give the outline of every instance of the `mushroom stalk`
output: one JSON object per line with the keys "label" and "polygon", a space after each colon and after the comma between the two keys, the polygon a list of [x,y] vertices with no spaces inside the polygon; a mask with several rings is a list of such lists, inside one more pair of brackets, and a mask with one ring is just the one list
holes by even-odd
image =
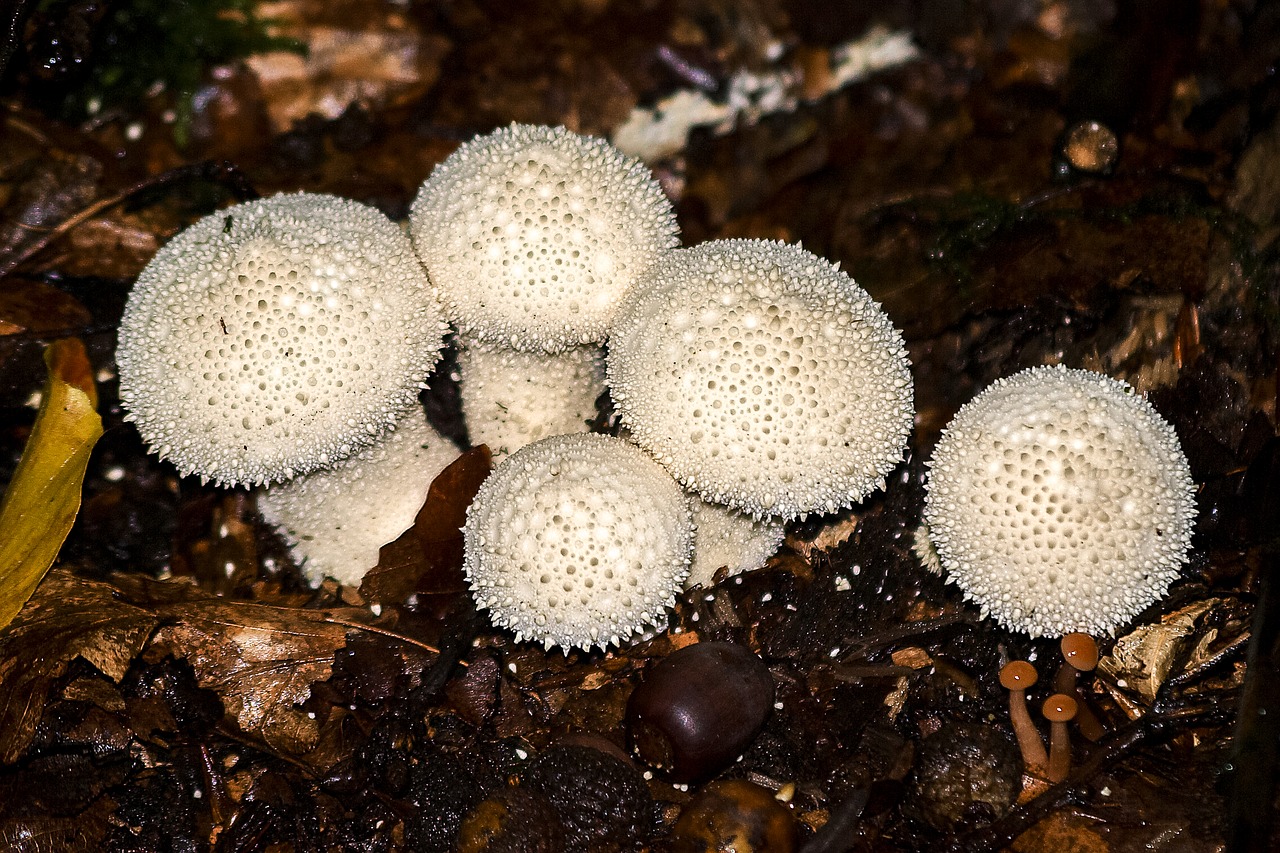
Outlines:
{"label": "mushroom stalk", "polygon": [[1007,663],[1000,672],[1000,682],[1010,693],[1009,703],[1011,720],[1024,762],[1026,773],[1042,777],[1046,774],[1049,760],[1043,741],[1030,716],[1026,700],[1026,691],[1036,683],[1038,676],[1030,662],[1018,660]]}
{"label": "mushroom stalk", "polygon": [[1075,717],[1078,709],[1076,701],[1066,694],[1055,694],[1046,699],[1042,707],[1042,714],[1051,722],[1050,744],[1046,778],[1054,784],[1064,781],[1071,770],[1071,750],[1067,723]]}
{"label": "mushroom stalk", "polygon": [[1091,741],[1098,741],[1107,730],[1092,710],[1079,689],[1078,680],[1081,673],[1092,671],[1097,665],[1099,657],[1097,645],[1090,635],[1082,633],[1070,633],[1063,636],[1061,646],[1064,663],[1058,671],[1055,681],[1055,691],[1075,698],[1078,707],[1076,723],[1082,735]]}
{"label": "mushroom stalk", "polygon": [[521,448],[548,436],[585,432],[596,413],[596,400],[604,390],[604,371],[601,349],[595,346],[574,347],[559,353],[522,352],[469,340],[462,342],[458,357],[459,385],[463,412],[472,444],[488,444],[495,462]]}
{"label": "mushroom stalk", "polygon": [[701,586],[712,586],[717,572],[724,568],[726,578],[762,568],[780,546],[784,538],[785,526],[780,520],[772,518],[757,520],[734,509],[693,498],[693,515],[696,531],[692,563],[689,575],[685,582],[685,589]]}

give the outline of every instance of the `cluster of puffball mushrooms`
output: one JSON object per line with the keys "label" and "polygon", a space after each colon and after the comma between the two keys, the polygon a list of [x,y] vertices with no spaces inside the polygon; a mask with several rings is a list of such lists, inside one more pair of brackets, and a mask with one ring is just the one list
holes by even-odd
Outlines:
{"label": "cluster of puffball mushrooms", "polygon": [[[875,301],[837,266],[797,246],[761,240],[721,240],[681,249],[672,205],[644,166],[602,141],[557,128],[512,125],[462,145],[432,172],[411,207],[406,231],[373,208],[325,194],[288,194],[236,205],[198,221],[164,246],[138,278],[121,322],[117,358],[123,404],[148,446],[180,470],[224,486],[259,486],[258,506],[283,534],[310,580],[356,584],[377,561],[379,548],[410,527],[432,480],[458,453],[427,421],[418,400],[452,326],[456,336],[462,405],[472,442],[489,444],[497,464],[473,501],[464,530],[465,572],[477,604],[518,637],[564,648],[606,646],[659,626],[680,590],[761,566],[780,545],[786,522],[851,507],[879,488],[903,456],[914,415],[910,367],[902,337]],[[960,410],[939,443],[930,469],[923,552],[1000,624],[1034,636],[1110,632],[1163,595],[1187,556],[1194,508],[1190,471],[1171,427],[1124,383],[1087,371],[1045,366],[997,382]],[[619,412],[623,438],[586,432],[606,388]]]}

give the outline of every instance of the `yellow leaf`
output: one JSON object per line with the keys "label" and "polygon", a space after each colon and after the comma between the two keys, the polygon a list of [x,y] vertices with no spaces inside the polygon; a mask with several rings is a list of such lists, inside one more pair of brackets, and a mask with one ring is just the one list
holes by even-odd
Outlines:
{"label": "yellow leaf", "polygon": [[92,448],[102,433],[102,421],[96,411],[97,399],[90,366],[81,340],[64,338],[49,345],[44,352],[48,375],[36,421],[0,507],[0,629],[6,627],[30,597],[54,561],[79,511],[84,474]]}

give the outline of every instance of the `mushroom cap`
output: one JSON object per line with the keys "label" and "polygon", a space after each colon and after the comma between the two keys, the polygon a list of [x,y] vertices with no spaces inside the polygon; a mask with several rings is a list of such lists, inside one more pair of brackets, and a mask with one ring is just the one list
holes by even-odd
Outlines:
{"label": "mushroom cap", "polygon": [[1096,641],[1088,634],[1076,632],[1063,634],[1060,644],[1061,652],[1066,663],[1078,671],[1087,672],[1095,669],[1099,661],[1099,651]]}
{"label": "mushroom cap", "polygon": [[1074,719],[1078,711],[1078,703],[1074,698],[1068,695],[1059,693],[1049,696],[1044,702],[1041,709],[1044,717],[1052,723],[1064,723]]}
{"label": "mushroom cap", "polygon": [[479,342],[463,343],[458,352],[459,393],[470,439],[473,444],[488,444],[495,462],[521,447],[552,435],[586,432],[597,412],[596,400],[605,390],[602,352],[595,346],[575,347],[555,354],[521,352]]}
{"label": "mushroom cap", "polygon": [[239,204],[201,219],[165,244],[142,272],[131,293],[121,321],[117,352],[121,400],[149,448],[173,462],[184,476],[193,473],[225,485],[268,483],[328,466],[370,444],[412,404],[439,356],[447,326],[404,232],[376,209],[334,196],[298,193]]}
{"label": "mushroom cap", "polygon": [[912,382],[902,337],[870,296],[830,263],[795,245],[737,238],[670,252],[650,270],[624,303],[610,337],[607,371],[614,402],[635,441],[658,459],[684,486],[707,500],[736,507],[756,517],[771,515],[786,520],[849,506],[883,484],[885,475],[900,461],[913,420]]}
{"label": "mushroom cap", "polygon": [[309,582],[318,585],[327,575],[349,586],[357,586],[367,571],[378,564],[380,547],[393,541],[412,526],[435,477],[458,456],[458,449],[430,425],[420,408],[403,416],[395,428],[374,444],[330,469],[317,471],[259,492],[257,504],[264,518],[281,530]]}
{"label": "mushroom cap", "polygon": [[670,203],[641,161],[627,157],[602,139],[580,136],[565,129],[515,124],[464,144],[434,169],[413,203],[409,216],[411,236],[451,320],[464,336],[527,351],[557,352],[573,345],[603,342],[620,299],[662,252],[676,245],[678,230]]}
{"label": "mushroom cap", "polygon": [[694,499],[692,505],[696,534],[690,571],[684,585],[687,590],[695,586],[710,586],[718,570],[724,566],[729,577],[762,568],[781,545],[785,535],[785,525],[776,518],[754,519],[750,516],[728,507]]}
{"label": "mushroom cap", "polygon": [[464,569],[478,606],[490,609],[493,623],[514,630],[518,640],[528,638],[564,648],[606,646],[663,620],[663,608],[672,605],[688,571],[694,531],[687,499],[672,478],[640,449],[620,439],[596,434],[553,436],[525,447],[503,460],[483,483],[469,509],[464,530]]}
{"label": "mushroom cap", "polygon": [[1026,690],[1033,686],[1038,681],[1038,673],[1030,662],[1023,660],[1012,660],[1005,664],[1000,671],[999,680],[1004,688],[1010,690]]}
{"label": "mushroom cap", "polygon": [[960,409],[941,436],[931,463],[924,517],[948,577],[1004,627],[1034,636],[1057,636],[1071,632],[1107,634],[1164,595],[1187,556],[1195,511],[1191,473],[1172,427],[1126,384],[1094,372],[1057,367],[1036,367],[995,382]]}

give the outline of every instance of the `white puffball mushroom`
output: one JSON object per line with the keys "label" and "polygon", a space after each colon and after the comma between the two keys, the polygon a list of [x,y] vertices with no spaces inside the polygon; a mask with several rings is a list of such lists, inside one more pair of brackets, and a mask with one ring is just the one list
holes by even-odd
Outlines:
{"label": "white puffball mushroom", "polygon": [[762,568],[781,545],[785,534],[785,526],[779,519],[767,518],[758,520],[738,511],[722,505],[709,503],[695,498],[692,503],[695,534],[693,557],[689,575],[684,584],[686,590],[698,586],[710,586],[717,571],[726,568],[726,578]]}
{"label": "white puffball mushroom", "polygon": [[459,455],[456,447],[432,428],[421,409],[407,413],[383,439],[330,469],[317,471],[260,491],[257,504],[265,520],[279,528],[307,579],[315,586],[328,576],[350,586],[358,586],[367,571],[378,564],[380,548],[396,539],[413,524],[435,477]]}
{"label": "white puffball mushroom", "polygon": [[1108,634],[1164,595],[1187,556],[1195,513],[1192,475],[1173,428],[1125,383],[1096,372],[1058,367],[1035,367],[995,382],[962,407],[944,431],[931,462],[924,518],[947,576],[1003,626],[1036,637],[1073,633]]}
{"label": "white puffball mushroom", "polygon": [[902,337],[871,297],[831,263],[796,246],[770,241],[737,239],[711,242],[671,252],[648,272],[625,302],[611,333],[607,363],[608,382],[620,416],[636,442],[670,470],[678,481],[707,500],[736,507],[756,517],[773,516],[786,520],[849,506],[883,485],[886,474],[900,461],[913,420],[912,381]]}
{"label": "white puffball mushroom", "polygon": [[482,340],[526,351],[556,352],[572,346],[603,341],[620,299],[661,253],[677,244],[677,228],[671,205],[644,165],[600,139],[581,136],[562,128],[514,124],[465,143],[434,169],[413,203],[409,217],[411,237],[451,320],[467,340]]}
{"label": "white puffball mushroom", "polygon": [[689,501],[668,473],[638,448],[621,439],[595,434],[554,436],[524,447],[501,462],[483,483],[469,509],[464,530],[464,570],[478,607],[489,610],[494,624],[513,630],[518,640],[533,639],[549,647],[604,648],[665,619],[664,608],[672,605],[688,572],[693,533]]}
{"label": "white puffball mushroom", "polygon": [[594,346],[575,347],[559,353],[525,353],[477,342],[460,345],[458,356],[459,387],[463,412],[472,444],[488,444],[495,462],[526,445],[552,435],[587,432],[589,423],[596,415],[596,400],[604,390],[603,354]]}
{"label": "white puffball mushroom", "polygon": [[117,353],[121,401],[150,449],[173,463],[184,476],[194,473],[223,485],[265,484],[331,465],[371,443],[413,403],[438,358],[447,328],[425,275],[401,229],[375,208],[332,196],[298,192],[235,205],[199,220],[163,246],[138,277],[121,320]]}

